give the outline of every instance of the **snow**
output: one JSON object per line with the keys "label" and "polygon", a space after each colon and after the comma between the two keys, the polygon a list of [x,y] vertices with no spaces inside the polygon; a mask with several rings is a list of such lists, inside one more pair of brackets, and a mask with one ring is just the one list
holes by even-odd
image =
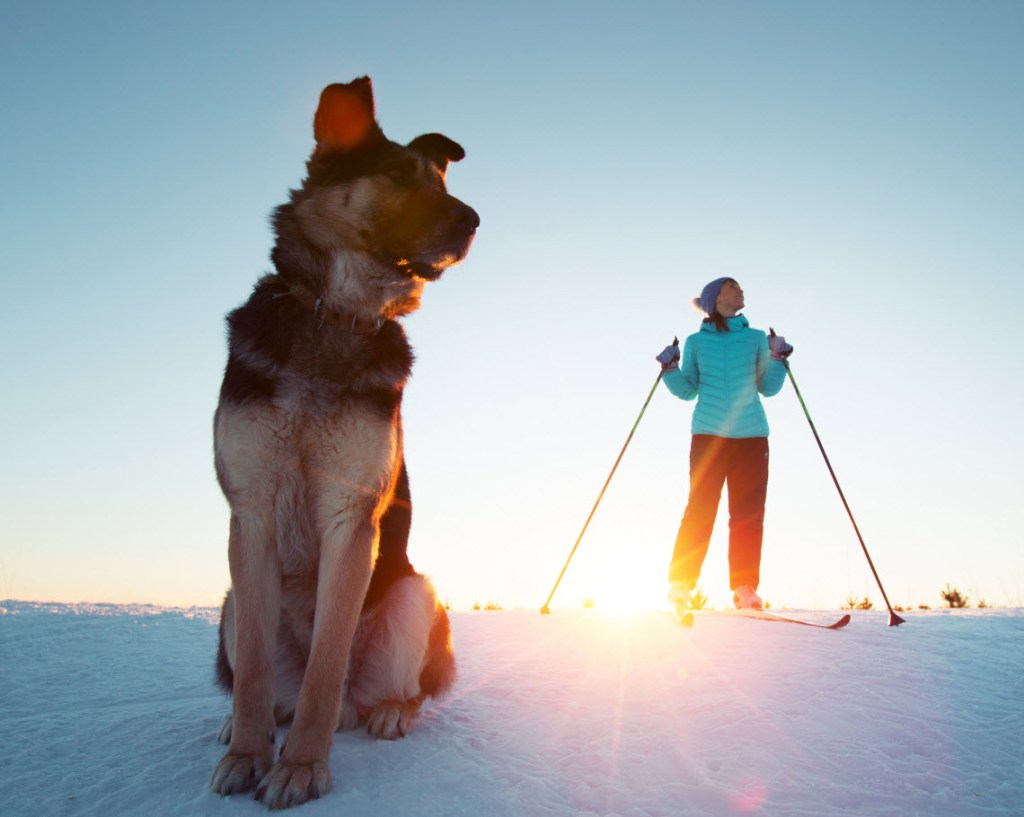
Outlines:
{"label": "snow", "polygon": [[[1024,612],[1017,610],[932,611],[909,614],[906,626],[888,628],[885,613],[858,612],[845,630],[829,631],[715,615],[700,615],[693,629],[680,628],[666,611],[619,617],[577,608],[542,616],[532,611],[455,612],[451,619],[461,678],[449,697],[428,707],[410,737],[394,742],[375,741],[361,731],[335,735],[330,762],[335,788],[297,814],[440,816],[733,815],[911,817],[1024,814]],[[57,815],[160,815],[261,815],[266,809],[246,796],[222,798],[207,791],[208,776],[224,749],[215,740],[230,703],[212,684],[217,610],[50,603],[0,602],[0,736],[6,754],[0,765],[0,813],[6,817]],[[814,620],[831,621],[836,613],[808,612]]]}

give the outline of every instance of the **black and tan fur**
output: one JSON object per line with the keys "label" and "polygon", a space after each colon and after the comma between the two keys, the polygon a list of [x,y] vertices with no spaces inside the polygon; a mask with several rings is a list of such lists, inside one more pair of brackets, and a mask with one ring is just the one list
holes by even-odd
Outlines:
{"label": "black and tan fur", "polygon": [[[412,508],[403,454],[400,403],[413,358],[404,331],[396,320],[418,307],[423,285],[465,257],[479,222],[476,212],[446,192],[447,163],[464,158],[462,147],[440,134],[427,134],[403,146],[386,139],[376,122],[371,84],[366,77],[325,88],[314,121],[315,146],[303,184],[275,213],[274,273],[261,278],[248,301],[229,315],[229,355],[214,423],[217,477],[231,508],[229,558],[232,583],[221,613],[218,682],[233,695],[232,715],[222,735],[230,747],[213,772],[211,788],[224,795],[251,789],[272,809],[296,805],[319,796],[331,785],[327,762],[333,731],[365,723],[371,733],[384,739],[405,735],[426,696],[439,696],[452,686],[455,674],[448,620],[428,580],[414,570],[405,554]],[[292,723],[279,757],[275,759],[275,726]]]}

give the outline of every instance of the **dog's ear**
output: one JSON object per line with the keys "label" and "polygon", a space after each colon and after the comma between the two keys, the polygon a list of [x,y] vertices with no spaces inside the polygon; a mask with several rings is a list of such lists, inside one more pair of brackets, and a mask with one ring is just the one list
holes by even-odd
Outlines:
{"label": "dog's ear", "polygon": [[329,85],[322,91],[314,120],[314,134],[316,143],[315,155],[333,151],[351,151],[384,139],[375,118],[375,108],[371,80],[364,76],[345,84],[337,83]]}
{"label": "dog's ear", "polygon": [[449,161],[459,161],[465,157],[465,150],[457,143],[440,133],[430,133],[419,136],[409,143],[408,147],[426,156],[438,169],[443,177],[446,173]]}

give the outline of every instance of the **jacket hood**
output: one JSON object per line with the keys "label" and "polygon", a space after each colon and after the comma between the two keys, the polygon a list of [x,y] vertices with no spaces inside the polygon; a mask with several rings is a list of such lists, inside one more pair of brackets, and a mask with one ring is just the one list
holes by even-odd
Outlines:
{"label": "jacket hood", "polygon": [[[738,315],[733,317],[725,319],[730,331],[734,331],[749,327],[749,322],[745,315]],[[715,333],[720,331],[713,321],[708,320],[701,323],[700,330]]]}

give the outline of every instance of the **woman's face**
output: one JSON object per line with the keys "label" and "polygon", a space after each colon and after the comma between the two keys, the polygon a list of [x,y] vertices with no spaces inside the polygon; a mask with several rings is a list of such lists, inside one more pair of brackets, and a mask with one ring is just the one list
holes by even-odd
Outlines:
{"label": "woman's face", "polygon": [[716,303],[716,308],[719,313],[726,317],[731,317],[744,307],[744,294],[739,284],[735,281],[729,280],[723,284],[718,296]]}

